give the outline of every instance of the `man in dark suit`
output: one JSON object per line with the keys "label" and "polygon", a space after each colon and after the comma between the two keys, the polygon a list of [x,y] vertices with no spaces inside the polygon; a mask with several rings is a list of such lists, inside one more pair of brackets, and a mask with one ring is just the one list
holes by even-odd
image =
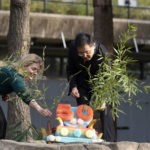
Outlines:
{"label": "man in dark suit", "polygon": [[[107,50],[101,43],[97,42],[95,42],[93,38],[90,34],[86,33],[80,33],[76,35],[75,40],[72,41],[70,45],[69,50],[67,68],[67,77],[70,84],[69,91],[69,95],[70,95],[75,98],[76,98],[77,104],[78,105],[83,104],[87,104],[88,106],[92,95],[91,88],[92,90],[92,85],[89,84],[88,79],[89,81],[89,77],[86,67],[87,69],[90,65],[90,71],[91,75],[95,75],[97,72],[99,68],[99,64],[104,60],[100,58],[99,54],[101,53],[104,55],[107,51]],[[101,107],[100,113],[100,117],[102,125],[103,139],[107,141],[114,141],[115,139],[115,132],[114,125],[110,110],[112,108],[109,106],[107,106],[107,113],[105,113],[105,104]]]}

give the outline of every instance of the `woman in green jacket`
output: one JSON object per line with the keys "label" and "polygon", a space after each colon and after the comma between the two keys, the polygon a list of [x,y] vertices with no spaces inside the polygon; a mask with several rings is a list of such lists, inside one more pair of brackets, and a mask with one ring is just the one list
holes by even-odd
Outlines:
{"label": "woman in green jacket", "polygon": [[[35,54],[28,54],[22,58],[14,67],[8,66],[4,66],[0,67],[0,95],[1,95],[3,100],[7,100],[9,98],[8,94],[14,92],[28,105],[33,108],[40,114],[44,117],[52,117],[52,114],[50,110],[42,108],[35,100],[32,96],[30,92],[28,92],[27,88],[26,88],[24,80],[28,79],[31,80],[38,74],[39,74],[40,70],[42,70],[43,66],[43,59]],[[3,112],[0,106],[0,139],[4,139],[6,134],[6,130],[7,122]]]}

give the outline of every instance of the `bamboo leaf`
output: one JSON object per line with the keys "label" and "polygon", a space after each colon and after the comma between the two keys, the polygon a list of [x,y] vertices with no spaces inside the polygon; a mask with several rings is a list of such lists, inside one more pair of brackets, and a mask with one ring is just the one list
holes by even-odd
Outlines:
{"label": "bamboo leaf", "polygon": [[[92,84],[92,91],[91,91],[93,94],[92,98],[94,98],[94,102],[92,100],[90,105],[94,108],[101,106],[101,101],[102,103],[105,99],[106,105],[111,105],[112,109],[112,115],[114,119],[116,115],[117,117],[119,112],[124,113],[123,111],[118,108],[121,102],[129,103],[131,105],[133,104],[133,96],[135,96],[138,92],[142,92],[141,91],[138,86],[138,81],[137,79],[133,77],[131,78],[128,74],[127,69],[127,65],[131,62],[136,61],[127,56],[126,57],[126,52],[130,52],[131,48],[125,46],[126,42],[130,39],[132,39],[135,35],[134,30],[135,32],[135,28],[130,25],[126,33],[121,34],[120,39],[120,43],[117,44],[117,48],[118,49],[114,48],[114,52],[116,52],[110,57],[103,57],[103,62],[99,66],[99,70],[98,70],[96,75],[95,76],[91,76],[90,74],[90,69],[87,69],[89,72],[88,71],[89,77],[89,83]],[[138,108],[140,108],[140,105],[138,103],[134,103],[137,107]],[[145,87],[145,91],[147,92],[147,87]]]}

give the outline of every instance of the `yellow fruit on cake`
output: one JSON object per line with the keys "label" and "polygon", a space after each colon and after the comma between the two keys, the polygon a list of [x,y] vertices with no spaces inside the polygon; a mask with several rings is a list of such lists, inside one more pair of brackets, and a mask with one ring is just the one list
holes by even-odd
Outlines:
{"label": "yellow fruit on cake", "polygon": [[94,134],[95,133],[91,130],[87,130],[85,134],[86,137],[88,138],[92,138]]}
{"label": "yellow fruit on cake", "polygon": [[69,133],[68,129],[64,127],[64,128],[61,129],[60,134],[63,136],[67,136]]}

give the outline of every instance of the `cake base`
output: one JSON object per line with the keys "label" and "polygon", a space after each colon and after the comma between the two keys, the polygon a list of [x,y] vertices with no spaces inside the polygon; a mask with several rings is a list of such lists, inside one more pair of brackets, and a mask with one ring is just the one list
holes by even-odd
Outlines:
{"label": "cake base", "polygon": [[60,136],[56,136],[50,135],[48,136],[47,136],[45,140],[48,142],[50,141],[51,142],[55,142],[66,143],[77,142],[92,143],[100,143],[104,141],[101,139],[95,139],[81,138],[68,137]]}

